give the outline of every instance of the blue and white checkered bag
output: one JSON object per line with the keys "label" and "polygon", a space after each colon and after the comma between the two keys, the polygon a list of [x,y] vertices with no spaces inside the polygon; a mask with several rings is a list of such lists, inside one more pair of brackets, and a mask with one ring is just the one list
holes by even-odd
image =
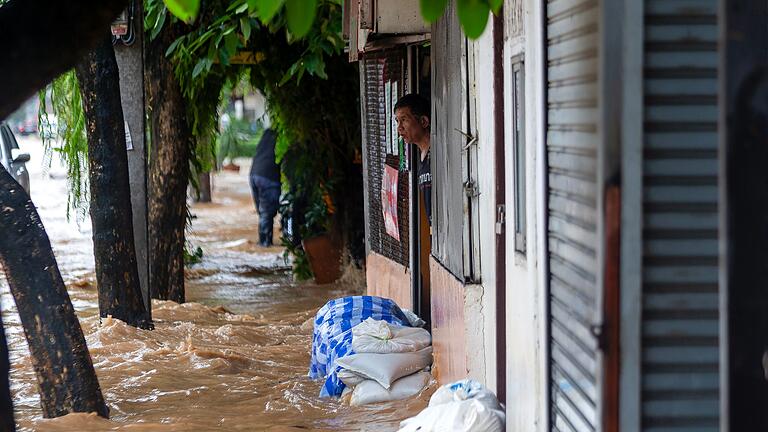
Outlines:
{"label": "blue and white checkered bag", "polygon": [[397,325],[411,327],[410,321],[393,300],[372,296],[350,296],[329,301],[318,311],[315,318],[311,352],[311,359],[309,377],[313,379],[326,378],[319,397],[340,396],[345,386],[337,376],[337,372],[341,369],[335,365],[336,359],[353,354],[352,345],[352,328],[368,318],[385,321]]}

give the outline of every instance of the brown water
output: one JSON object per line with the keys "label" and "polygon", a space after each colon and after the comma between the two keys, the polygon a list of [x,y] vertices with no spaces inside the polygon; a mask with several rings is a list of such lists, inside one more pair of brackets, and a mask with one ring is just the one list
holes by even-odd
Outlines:
{"label": "brown water", "polygon": [[154,430],[194,431],[215,429],[236,430],[396,430],[400,420],[416,414],[425,406],[430,388],[419,397],[406,401],[355,408],[336,400],[318,398],[320,383],[307,379],[313,314],[328,299],[363,291],[364,278],[360,270],[348,270],[341,283],[327,286],[294,283],[283,260],[281,248],[262,249],[256,246],[257,222],[244,173],[224,173],[214,178],[214,203],[192,206],[195,219],[189,236],[193,245],[203,247],[204,259],[187,271],[187,304],[154,301],[152,314],[157,328],[153,331],[139,330],[111,318],[99,323],[89,221],[70,222],[65,219],[66,185],[62,178],[44,178],[39,174],[32,176],[33,198],[46,226],[73,303],[80,318],[104,396],[111,411],[110,421],[88,414],[73,414],[52,420],[42,419],[34,374],[14,303],[0,272],[0,298],[9,341],[12,370],[11,376],[17,422],[21,430],[49,431]]}

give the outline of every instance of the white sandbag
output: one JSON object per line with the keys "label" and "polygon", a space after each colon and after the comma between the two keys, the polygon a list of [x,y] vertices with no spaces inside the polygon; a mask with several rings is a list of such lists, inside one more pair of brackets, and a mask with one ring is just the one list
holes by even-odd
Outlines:
{"label": "white sandbag", "polygon": [[470,379],[465,379],[441,386],[431,397],[429,403],[430,407],[447,403],[473,399],[479,401],[484,405],[493,410],[503,410],[495,394],[478,382]]}
{"label": "white sandbag", "polygon": [[428,407],[417,415],[401,422],[399,432],[442,432],[446,431],[461,432],[503,432],[505,423],[504,412],[490,409],[478,400],[474,399],[455,401]]}
{"label": "white sandbag", "polygon": [[366,380],[366,378],[352,371],[345,369],[343,369],[336,373],[338,377],[348,388],[353,388],[362,382]]}
{"label": "white sandbag", "polygon": [[350,405],[354,406],[398,400],[409,398],[421,392],[429,382],[431,378],[430,374],[426,372],[418,372],[416,373],[396,380],[392,385],[390,389],[386,389],[377,382],[373,380],[365,380],[356,386],[351,396]]}
{"label": "white sandbag", "polygon": [[404,376],[412,374],[423,369],[432,364],[432,348],[431,346],[415,352],[382,354],[370,353],[360,353],[347,356],[337,359],[335,365],[353,372],[368,379],[375,380],[385,388],[389,389],[394,381]]}
{"label": "white sandbag", "polygon": [[428,331],[422,328],[408,327],[393,325],[386,322],[369,318],[352,328],[352,349],[357,353],[393,353],[414,352],[431,345],[431,336]]}

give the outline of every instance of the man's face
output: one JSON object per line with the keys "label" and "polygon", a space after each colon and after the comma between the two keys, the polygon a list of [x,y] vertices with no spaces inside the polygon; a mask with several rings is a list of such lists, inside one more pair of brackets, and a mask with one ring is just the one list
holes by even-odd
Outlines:
{"label": "man's face", "polygon": [[412,113],[410,107],[404,107],[402,108],[398,108],[395,112],[395,118],[398,125],[397,132],[403,138],[406,143],[410,144],[420,142],[429,134],[429,120],[425,115],[418,118]]}

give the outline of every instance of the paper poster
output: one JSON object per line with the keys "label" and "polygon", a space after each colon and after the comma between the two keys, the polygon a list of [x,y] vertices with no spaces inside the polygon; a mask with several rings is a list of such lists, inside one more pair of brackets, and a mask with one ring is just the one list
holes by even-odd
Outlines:
{"label": "paper poster", "polygon": [[129,127],[127,121],[124,121],[124,125],[126,144],[126,149],[129,151],[134,149],[132,141],[132,139]]}
{"label": "paper poster", "polygon": [[397,169],[389,166],[385,164],[382,182],[382,209],[385,227],[387,234],[400,241],[398,225],[397,211],[398,197],[398,177],[399,173]]}

